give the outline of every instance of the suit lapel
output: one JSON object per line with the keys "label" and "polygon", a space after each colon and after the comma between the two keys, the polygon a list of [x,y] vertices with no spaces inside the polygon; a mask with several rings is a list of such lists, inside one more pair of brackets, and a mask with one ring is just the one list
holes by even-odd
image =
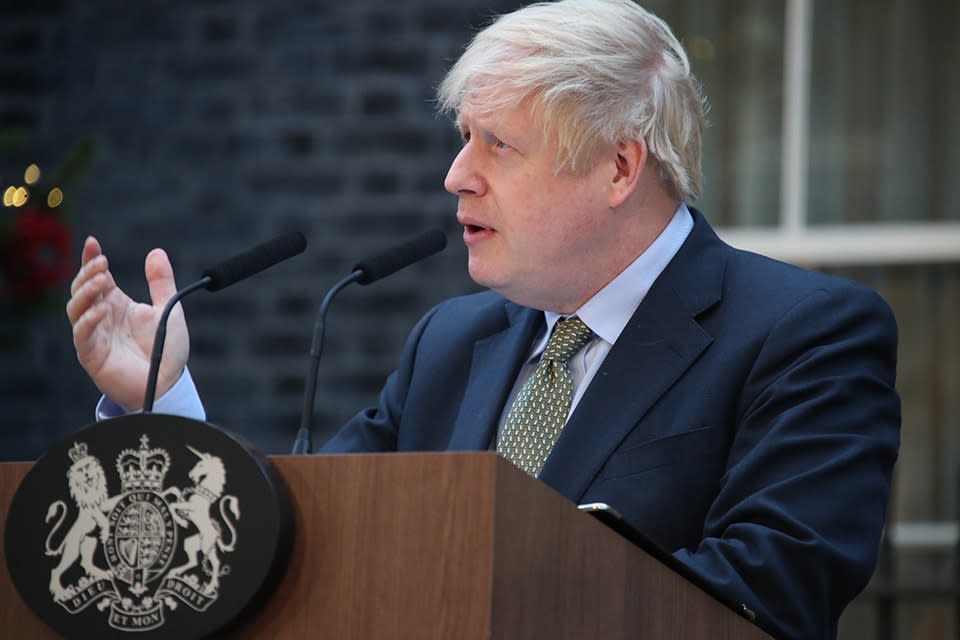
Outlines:
{"label": "suit lapel", "polygon": [[674,258],[652,287],[604,361],[561,434],[539,478],[572,501],[578,501],[612,453],[658,399],[677,382],[713,339],[697,322],[696,316],[720,300],[725,256],[725,248],[698,212],[694,212],[695,228]]}
{"label": "suit lapel", "polygon": [[476,342],[473,352],[468,381],[449,446],[450,450],[469,450],[488,449],[492,443],[502,411],[521,367],[537,333],[544,327],[543,313],[506,302],[503,329]]}

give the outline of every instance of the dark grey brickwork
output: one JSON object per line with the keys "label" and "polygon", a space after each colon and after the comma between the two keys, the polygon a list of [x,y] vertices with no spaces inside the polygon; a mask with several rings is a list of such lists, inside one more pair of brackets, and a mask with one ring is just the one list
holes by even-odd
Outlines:
{"label": "dark grey brickwork", "polygon": [[[141,261],[152,246],[166,247],[183,285],[210,263],[290,229],[302,229],[310,243],[307,255],[218,294],[198,294],[185,303],[192,339],[191,367],[213,420],[245,434],[267,452],[286,452],[298,424],[310,334],[321,295],[358,259],[425,228],[439,225],[451,240],[447,252],[375,286],[350,288],[337,299],[330,317],[316,403],[318,441],[374,398],[418,316],[444,297],[476,290],[465,274],[465,255],[454,216],[455,200],[441,188],[446,168],[459,143],[448,122],[433,115],[432,89],[473,32],[489,15],[514,8],[518,2],[425,0],[387,3],[377,0],[311,2],[290,0],[184,1],[121,3],[103,0],[0,0],[0,130],[22,129],[30,135],[27,148],[0,156],[0,186],[22,183],[22,169],[31,161],[52,168],[72,143],[90,134],[97,139],[96,153],[82,180],[66,193],[77,250],[86,234],[99,236],[122,286],[137,299],[146,298]],[[0,459],[36,457],[55,439],[90,421],[98,393],[76,362],[63,306],[68,296],[66,284],[41,312],[4,305],[0,319]]]}

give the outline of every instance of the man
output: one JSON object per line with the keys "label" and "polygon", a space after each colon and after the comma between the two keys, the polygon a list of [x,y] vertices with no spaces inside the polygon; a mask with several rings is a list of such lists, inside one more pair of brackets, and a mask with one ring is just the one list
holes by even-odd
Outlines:
{"label": "man", "polygon": [[[875,293],[854,284],[732,249],[718,240],[701,214],[687,206],[699,193],[703,101],[683,49],[664,22],[627,0],[566,0],[527,7],[501,18],[477,36],[440,86],[440,107],[454,113],[464,144],[451,166],[444,186],[458,197],[471,277],[490,291],[441,303],[417,324],[377,406],[355,416],[324,448],[325,452],[495,449],[574,502],[606,501],[708,584],[756,613],[756,624],[781,638],[834,638],[840,612],[868,581],[874,567],[899,439],[899,399],[894,389],[896,326],[888,307]],[[115,286],[97,241],[89,238],[67,308],[80,361],[106,396],[98,410],[104,416],[139,408],[155,323],[163,303],[176,290],[166,254],[156,249],[145,262],[153,305],[136,304]],[[186,367],[189,342],[182,312],[171,318],[155,410],[204,417]]]}

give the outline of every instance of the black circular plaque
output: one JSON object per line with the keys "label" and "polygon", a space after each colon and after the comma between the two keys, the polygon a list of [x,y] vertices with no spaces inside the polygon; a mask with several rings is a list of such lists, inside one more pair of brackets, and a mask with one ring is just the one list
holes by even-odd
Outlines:
{"label": "black circular plaque", "polygon": [[18,592],[37,615],[66,638],[199,639],[235,624],[258,608],[282,576],[292,543],[292,514],[285,486],[270,461],[234,436],[206,423],[173,416],[148,414],[127,416],[89,425],[50,448],[26,474],[11,503],[5,530],[7,566]]}

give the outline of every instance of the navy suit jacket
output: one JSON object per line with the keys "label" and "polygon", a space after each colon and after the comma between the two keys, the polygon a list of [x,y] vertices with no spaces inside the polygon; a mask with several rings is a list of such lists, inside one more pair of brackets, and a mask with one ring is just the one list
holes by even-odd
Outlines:
{"label": "navy suit jacket", "polygon": [[[844,280],[804,270],[732,248],[720,241],[699,212],[694,211],[695,228],[641,303],[571,415],[539,478],[574,503],[604,501],[715,589],[757,613],[757,624],[779,638],[834,638],[841,609],[866,585],[873,571],[899,443],[900,405],[895,389],[896,325],[890,309],[874,291]],[[493,292],[447,300],[429,312],[413,329],[396,371],[387,379],[378,406],[359,413],[326,444],[324,452],[479,450],[491,447],[502,410],[531,344],[544,325],[542,312],[515,305]]]}

